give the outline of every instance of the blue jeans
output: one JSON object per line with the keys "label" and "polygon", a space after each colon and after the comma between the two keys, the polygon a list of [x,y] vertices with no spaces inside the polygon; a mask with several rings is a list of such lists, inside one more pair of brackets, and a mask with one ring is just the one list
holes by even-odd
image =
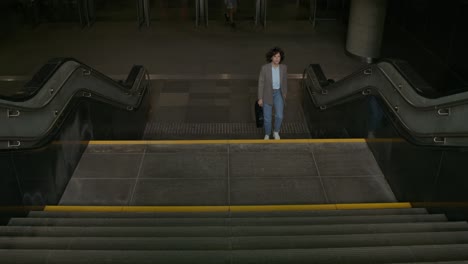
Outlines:
{"label": "blue jeans", "polygon": [[280,89],[275,89],[273,92],[273,105],[269,104],[264,103],[263,106],[264,123],[265,135],[269,135],[271,134],[272,124],[272,113],[273,107],[274,105],[275,111],[275,115],[274,132],[279,132],[282,124],[283,116],[284,103],[282,95]]}

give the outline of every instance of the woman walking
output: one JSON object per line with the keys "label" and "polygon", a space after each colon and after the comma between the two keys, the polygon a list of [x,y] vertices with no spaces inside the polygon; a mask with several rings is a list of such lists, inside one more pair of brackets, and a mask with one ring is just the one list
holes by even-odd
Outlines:
{"label": "woman walking", "polygon": [[258,84],[258,104],[263,107],[264,123],[265,134],[264,139],[269,141],[272,128],[272,113],[274,107],[275,113],[275,118],[273,134],[274,139],[279,140],[280,136],[279,134],[283,118],[283,113],[287,92],[287,65],[281,64],[285,58],[284,52],[280,47],[275,47],[267,52],[266,57],[267,63],[261,67]]}

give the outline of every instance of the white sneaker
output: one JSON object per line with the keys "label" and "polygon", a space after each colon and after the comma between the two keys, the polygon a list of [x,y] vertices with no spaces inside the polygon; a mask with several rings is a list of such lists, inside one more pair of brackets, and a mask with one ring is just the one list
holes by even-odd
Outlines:
{"label": "white sneaker", "polygon": [[278,132],[274,132],[273,135],[274,139],[276,140],[280,140],[280,137]]}
{"label": "white sneaker", "polygon": [[269,140],[270,138],[270,136],[269,135],[265,135],[264,140]]}

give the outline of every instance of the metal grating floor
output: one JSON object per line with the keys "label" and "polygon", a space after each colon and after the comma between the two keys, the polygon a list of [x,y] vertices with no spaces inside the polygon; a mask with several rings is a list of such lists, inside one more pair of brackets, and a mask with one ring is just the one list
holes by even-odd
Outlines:
{"label": "metal grating floor", "polygon": [[[264,133],[263,128],[257,128],[255,123],[194,123],[172,122],[148,122],[145,131],[145,139],[160,139],[189,138],[211,138],[215,139],[222,138],[226,139],[233,138],[260,138]],[[280,134],[287,138],[309,138],[310,134],[307,127],[304,123],[294,122],[284,122]]]}

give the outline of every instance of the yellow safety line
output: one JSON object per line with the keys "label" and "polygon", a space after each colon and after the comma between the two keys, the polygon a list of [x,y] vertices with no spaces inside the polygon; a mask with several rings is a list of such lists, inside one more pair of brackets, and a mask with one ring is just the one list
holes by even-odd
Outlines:
{"label": "yellow safety line", "polygon": [[123,212],[225,212],[229,211],[229,206],[127,206],[122,209]]}
{"label": "yellow safety line", "polygon": [[269,205],[247,206],[231,206],[231,211],[234,212],[252,212],[257,211],[255,212],[262,211],[260,212],[273,211],[298,211],[321,210],[335,210],[336,206],[333,204],[318,204],[316,205]]}
{"label": "yellow safety line", "polygon": [[380,209],[401,208],[412,208],[412,207],[411,203],[407,202],[403,202],[401,203],[369,203],[349,204],[337,204],[337,209],[341,210],[350,209]]}
{"label": "yellow safety line", "polygon": [[250,140],[252,139],[245,140],[239,139],[241,140],[97,140],[89,141],[89,145],[153,145],[157,144],[166,145],[172,145],[203,144],[286,144],[309,143],[362,143],[367,141],[361,138],[355,138],[353,139],[294,139],[272,140]]}
{"label": "yellow safety line", "polygon": [[353,210],[365,209],[418,208],[468,208],[468,202],[400,202],[398,203],[365,203],[343,204],[322,204],[300,205],[259,205],[237,206],[56,206],[52,205],[46,206],[0,206],[0,212],[16,212],[35,211],[82,212],[230,212],[275,211],[298,211],[321,210]]}
{"label": "yellow safety line", "polygon": [[294,144],[307,143],[311,144],[324,143],[352,143],[375,142],[385,143],[392,142],[405,142],[405,140],[401,138],[376,138],[372,139],[358,138],[336,139],[331,138],[329,139],[291,139],[273,140],[251,139],[213,140],[102,140],[80,141],[53,141],[52,144],[78,144],[101,145],[158,145],[156,144],[165,145],[181,145],[214,144]]}
{"label": "yellow safety line", "polygon": [[402,208],[412,208],[411,203],[404,202],[402,203],[368,203],[346,204],[327,204],[305,205],[260,205],[238,206],[45,206],[43,211],[56,212],[230,212],[258,212],[281,211],[301,211],[324,210],[339,210],[362,209],[379,209]]}
{"label": "yellow safety line", "polygon": [[45,206],[43,211],[68,212],[66,211],[85,212],[225,212],[229,211],[229,206]]}

